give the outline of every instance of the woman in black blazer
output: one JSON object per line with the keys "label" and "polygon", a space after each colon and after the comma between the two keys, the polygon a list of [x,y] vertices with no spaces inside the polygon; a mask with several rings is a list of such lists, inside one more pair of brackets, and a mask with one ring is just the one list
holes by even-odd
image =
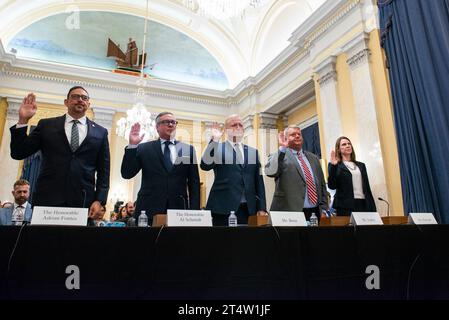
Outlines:
{"label": "woman in black blazer", "polygon": [[364,163],[357,161],[351,142],[347,137],[342,136],[338,138],[335,145],[335,149],[331,153],[330,162],[328,166],[329,177],[328,178],[328,188],[336,190],[333,203],[333,207],[336,211],[338,216],[349,216],[353,212],[375,212],[376,208],[370,187],[366,168]]}

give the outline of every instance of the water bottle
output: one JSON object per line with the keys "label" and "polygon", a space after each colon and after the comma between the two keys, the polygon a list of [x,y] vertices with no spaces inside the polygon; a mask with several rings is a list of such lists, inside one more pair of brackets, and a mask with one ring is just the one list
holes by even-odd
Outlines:
{"label": "water bottle", "polygon": [[309,224],[311,227],[315,227],[318,226],[318,219],[314,212],[312,212],[312,214],[309,220]]}
{"label": "water bottle", "polygon": [[237,218],[234,211],[231,211],[228,219],[228,226],[232,227],[236,227],[237,225]]}
{"label": "water bottle", "polygon": [[148,218],[145,212],[146,211],[141,211],[141,214],[139,215],[138,222],[138,227],[148,227]]}

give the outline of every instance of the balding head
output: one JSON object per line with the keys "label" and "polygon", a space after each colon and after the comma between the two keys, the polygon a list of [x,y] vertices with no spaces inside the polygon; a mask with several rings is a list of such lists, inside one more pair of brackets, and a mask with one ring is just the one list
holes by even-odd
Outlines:
{"label": "balding head", "polygon": [[241,142],[243,138],[244,129],[243,127],[243,123],[239,115],[235,114],[232,114],[225,119],[225,123],[224,124],[228,139],[232,142]]}

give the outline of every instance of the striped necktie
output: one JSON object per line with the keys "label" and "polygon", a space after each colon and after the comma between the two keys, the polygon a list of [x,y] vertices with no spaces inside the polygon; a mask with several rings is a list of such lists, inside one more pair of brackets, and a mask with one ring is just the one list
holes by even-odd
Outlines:
{"label": "striped necktie", "polygon": [[306,180],[307,190],[307,194],[309,199],[312,204],[317,204],[317,195],[315,183],[311,173],[307,165],[302,156],[302,152],[298,152],[298,157],[302,167]]}
{"label": "striped necktie", "polygon": [[80,123],[78,120],[72,120],[71,123],[72,121],[71,138],[70,145],[72,152],[75,152],[79,146],[79,130],[77,124]]}
{"label": "striped necktie", "polygon": [[24,220],[24,207],[20,205],[19,207],[18,205],[14,211],[12,219],[12,225],[22,225],[22,224]]}

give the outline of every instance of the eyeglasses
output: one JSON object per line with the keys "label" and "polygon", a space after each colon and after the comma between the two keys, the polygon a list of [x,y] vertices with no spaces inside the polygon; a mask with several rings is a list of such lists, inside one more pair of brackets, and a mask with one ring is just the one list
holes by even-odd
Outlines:
{"label": "eyeglasses", "polygon": [[85,101],[89,101],[89,96],[85,95],[75,94],[71,94],[70,97],[71,100],[79,100],[81,97],[81,100]]}
{"label": "eyeglasses", "polygon": [[162,120],[158,122],[158,124],[169,125],[171,125],[176,126],[178,123],[178,121],[174,120]]}

